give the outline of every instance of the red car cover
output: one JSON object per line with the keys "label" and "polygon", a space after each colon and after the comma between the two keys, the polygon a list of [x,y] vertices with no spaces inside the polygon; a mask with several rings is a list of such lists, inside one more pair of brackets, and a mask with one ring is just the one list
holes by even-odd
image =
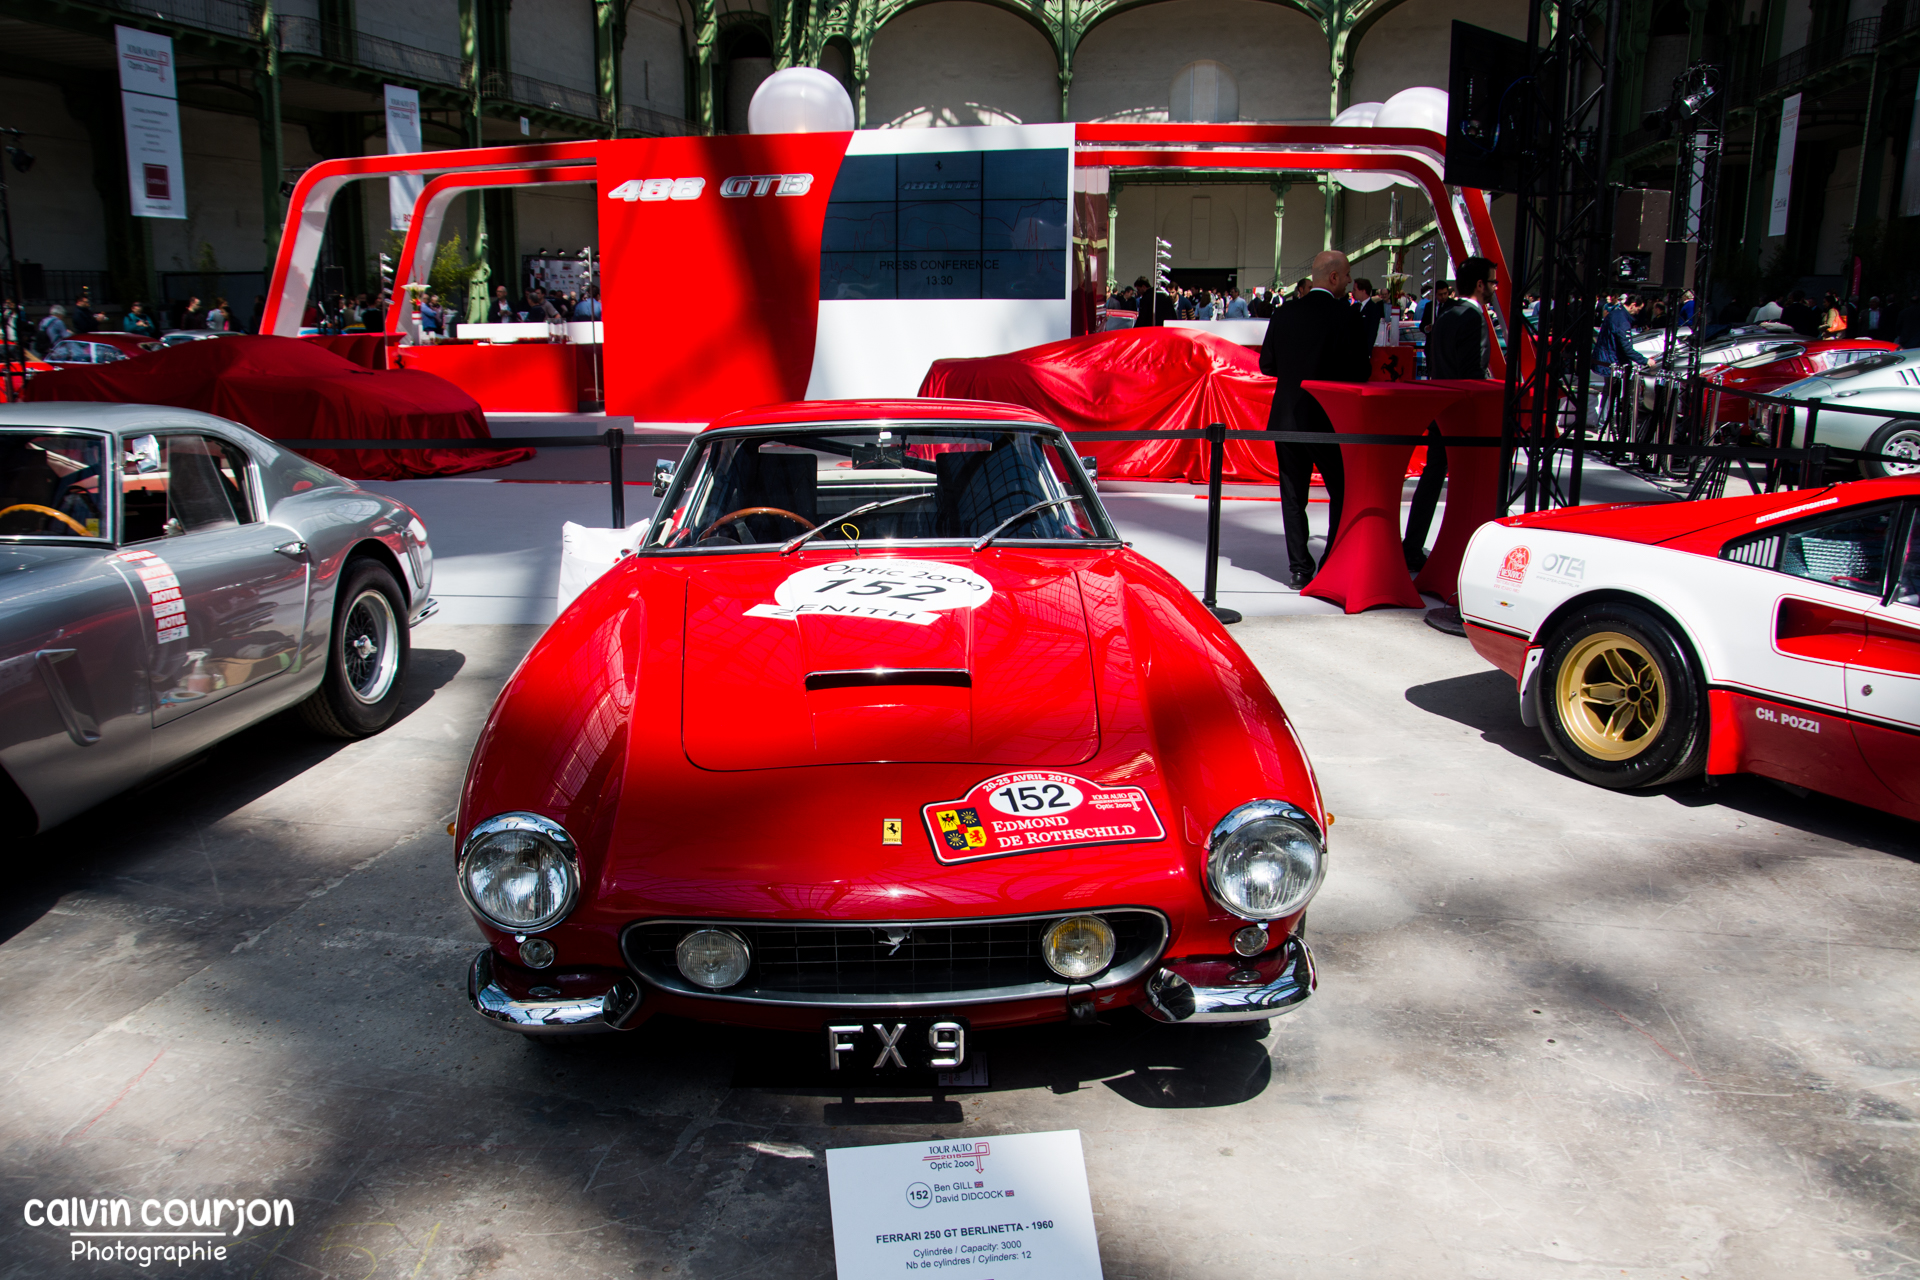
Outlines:
{"label": "red car cover", "polygon": [[[934,361],[919,390],[920,396],[1003,401],[1036,409],[1069,431],[1197,430],[1217,421],[1232,430],[1266,429],[1275,381],[1259,372],[1257,352],[1222,338],[1189,330],[1154,327],[1081,336],[998,356]],[[1077,451],[1097,457],[1100,477],[1185,480],[1204,484],[1207,478],[1207,447],[1204,440],[1076,444]],[[1225,479],[1240,482],[1276,482],[1276,451],[1264,441],[1227,441]]]}
{"label": "red car cover", "polygon": [[[208,412],[237,421],[268,437],[279,439],[488,439],[491,433],[478,403],[450,382],[423,371],[371,371],[309,342],[289,338],[242,336],[187,343],[113,364],[69,366],[35,376],[25,389],[28,401],[94,401],[159,404]],[[349,478],[387,480],[451,475],[504,465],[534,456],[531,449],[342,450],[303,450],[315,461]]]}

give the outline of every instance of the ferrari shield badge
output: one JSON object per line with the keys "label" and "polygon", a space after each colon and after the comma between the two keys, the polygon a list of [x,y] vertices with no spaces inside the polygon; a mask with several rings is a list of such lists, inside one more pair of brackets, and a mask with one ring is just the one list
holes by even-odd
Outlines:
{"label": "ferrari shield badge", "polygon": [[1046,771],[1025,771],[999,775],[981,782],[960,799],[923,806],[923,817],[939,862],[951,864],[1012,855],[1047,848],[1163,840],[1165,832],[1144,790],[1137,787],[1104,787],[1075,775]]}

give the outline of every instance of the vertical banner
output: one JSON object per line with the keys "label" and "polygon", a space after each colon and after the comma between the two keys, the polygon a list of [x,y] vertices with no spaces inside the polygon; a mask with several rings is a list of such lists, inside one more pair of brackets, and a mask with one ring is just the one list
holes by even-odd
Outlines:
{"label": "vertical banner", "polygon": [[[388,84],[384,86],[388,154],[418,153],[424,150],[422,142],[419,94],[417,90]],[[424,185],[423,176],[418,174],[389,176],[390,228],[405,231],[409,227],[414,205]]]}
{"label": "vertical banner", "polygon": [[131,214],[138,216],[183,220],[187,218],[173,50],[170,38],[136,29],[115,25],[129,176]]}
{"label": "vertical banner", "polygon": [[1916,111],[1910,128],[1905,155],[1905,162],[1899,211],[1902,216],[1913,216],[1920,213],[1920,81],[1916,81],[1915,97]]}
{"label": "vertical banner", "polygon": [[1783,104],[1772,199],[1767,236],[1784,236],[1787,230],[1794,156],[1802,97],[1797,93],[1787,98]]}

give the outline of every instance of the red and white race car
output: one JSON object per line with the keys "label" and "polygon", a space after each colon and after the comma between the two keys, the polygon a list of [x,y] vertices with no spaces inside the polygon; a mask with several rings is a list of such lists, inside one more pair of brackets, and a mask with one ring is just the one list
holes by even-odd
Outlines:
{"label": "red and white race car", "polygon": [[1920,477],[1862,481],[1817,489],[1663,505],[1590,506],[1511,517],[1481,526],[1468,548],[1459,579],[1461,615],[1477,652],[1518,680],[1523,722],[1540,728],[1558,759],[1579,778],[1611,789],[1650,786],[1695,775],[1751,772],[1920,821]]}

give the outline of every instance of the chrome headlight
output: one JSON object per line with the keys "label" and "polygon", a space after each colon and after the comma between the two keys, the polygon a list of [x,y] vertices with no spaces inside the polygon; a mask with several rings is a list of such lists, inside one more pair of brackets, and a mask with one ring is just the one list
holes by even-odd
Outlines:
{"label": "chrome headlight", "polygon": [[675,952],[677,966],[684,977],[698,986],[717,991],[736,985],[745,975],[750,965],[750,953],[747,943],[732,931],[714,928],[699,928],[685,935],[677,945]]}
{"label": "chrome headlight", "polygon": [[1060,976],[1072,980],[1086,980],[1102,972],[1112,963],[1116,942],[1114,930],[1103,918],[1088,915],[1070,917],[1056,922],[1045,931],[1042,940],[1043,958],[1050,969]]}
{"label": "chrome headlight", "polygon": [[1274,920],[1304,909],[1320,885],[1325,871],[1325,848],[1312,820],[1300,809],[1280,801],[1256,801],[1237,807],[1215,827],[1209,839],[1208,880],[1212,892],[1230,911],[1250,920]]}
{"label": "chrome headlight", "polygon": [[513,933],[534,933],[556,924],[570,912],[577,898],[579,877],[575,844],[562,826],[535,813],[517,812],[493,816],[474,827],[462,848],[458,873],[461,891],[471,906],[495,926]]}

